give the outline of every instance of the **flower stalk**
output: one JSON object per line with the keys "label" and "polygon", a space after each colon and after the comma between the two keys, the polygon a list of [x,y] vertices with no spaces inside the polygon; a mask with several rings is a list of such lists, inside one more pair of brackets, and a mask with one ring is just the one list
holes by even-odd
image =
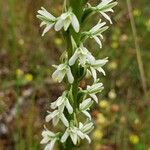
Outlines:
{"label": "flower stalk", "polygon": [[[109,28],[106,26],[106,22],[102,22],[100,18],[98,22],[94,27],[92,27],[89,29],[85,29],[83,23],[88,23],[88,17],[92,14],[98,13],[111,23],[113,23],[107,13],[108,12],[113,12],[112,8],[118,3],[111,0],[102,0],[102,2],[95,7],[90,5],[87,0],[65,0],[64,3],[63,13],[60,16],[56,17],[50,13],[43,7],[38,12],[37,16],[42,22],[40,26],[45,26],[42,36],[44,36],[50,29],[54,28],[55,31],[62,31],[62,33],[66,43],[66,48],[65,55],[62,56],[61,63],[60,65],[53,65],[55,69],[56,69],[52,75],[52,77],[55,81],[60,82],[64,81],[66,84],[66,89],[58,99],[51,104],[51,111],[48,111],[48,115],[46,117],[46,122],[52,122],[54,126],[58,125],[60,123],[64,125],[64,130],[56,133],[49,131],[46,127],[42,133],[43,138],[40,144],[46,144],[45,150],[53,150],[55,144],[56,142],[61,150],[71,150],[76,147],[80,146],[81,140],[86,139],[91,144],[91,140],[88,134],[93,130],[94,126],[92,118],[89,112],[94,102],[98,103],[98,99],[97,94],[101,92],[104,88],[102,83],[99,83],[98,72],[105,75],[105,71],[103,70],[103,66],[108,62],[108,58],[100,59],[97,60],[92,54],[85,46],[86,39],[90,38],[95,40],[101,49],[102,47],[103,32]],[[79,86],[81,81],[85,78],[86,74],[88,74],[93,77],[93,85],[87,85],[87,89],[83,89]]]}

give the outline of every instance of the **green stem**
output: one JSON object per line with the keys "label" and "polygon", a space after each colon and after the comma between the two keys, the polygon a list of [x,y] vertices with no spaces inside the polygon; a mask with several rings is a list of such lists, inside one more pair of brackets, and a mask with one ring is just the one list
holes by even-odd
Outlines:
{"label": "green stem", "polygon": [[[77,97],[78,93],[79,80],[78,79],[79,77],[77,76],[78,72],[78,65],[77,63],[71,67],[72,72],[74,77],[74,81],[72,85],[72,92],[73,100],[73,104],[74,112],[76,113],[76,109],[78,108],[78,101]],[[72,35],[74,39],[77,44],[78,45],[79,45],[80,39],[80,33],[81,32],[77,33],[71,28],[65,33],[64,32],[64,36],[67,44],[66,43],[67,47],[68,59],[69,60],[73,54],[74,50],[72,49],[71,38]],[[83,11],[82,6],[83,8],[83,4],[82,0],[70,0],[69,3],[70,1],[70,5],[72,8],[74,13],[77,17],[79,21],[80,23],[81,21]],[[65,144],[64,150],[73,150],[73,146],[74,148],[71,138],[68,138],[68,139]],[[66,115],[71,117],[69,117],[67,118],[69,122],[74,119],[76,124],[77,122],[76,114],[73,115],[71,116],[68,114]],[[67,87],[70,88],[71,86]],[[67,89],[69,90],[71,89]]]}

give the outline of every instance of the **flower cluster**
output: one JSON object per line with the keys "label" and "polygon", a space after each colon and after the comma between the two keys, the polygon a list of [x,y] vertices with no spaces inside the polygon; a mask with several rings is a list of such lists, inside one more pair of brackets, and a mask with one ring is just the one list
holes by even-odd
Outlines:
{"label": "flower cluster", "polygon": [[43,37],[47,31],[48,32],[54,25],[54,29],[57,31],[60,31],[63,27],[65,31],[70,27],[68,26],[72,25],[75,31],[78,32],[79,32],[79,23],[77,18],[74,13],[73,13],[71,8],[69,8],[67,12],[64,13],[60,16],[56,18],[57,17],[55,17],[46,10],[45,8],[41,7],[41,10],[38,11],[39,15],[36,16],[41,20],[42,20],[40,27],[41,25],[41,27],[45,25],[46,26],[42,34]]}
{"label": "flower cluster", "polygon": [[[73,4],[74,0],[70,3],[65,3],[65,11],[59,17],[55,17],[44,8],[42,7],[38,12],[37,16],[42,22],[40,26],[46,26],[42,34],[43,37],[47,31],[48,32],[53,26],[56,32],[57,31],[63,30],[64,38],[67,34],[67,42],[69,46],[66,51],[68,55],[62,61],[60,65],[53,65],[56,69],[52,75],[52,77],[55,81],[60,82],[64,81],[68,83],[66,89],[60,97],[50,105],[52,111],[48,111],[48,115],[46,117],[46,123],[51,121],[55,127],[60,121],[64,126],[65,130],[64,132],[54,133],[50,131],[45,127],[44,131],[42,132],[43,140],[40,142],[43,144],[47,144],[44,150],[52,150],[56,142],[59,142],[65,149],[68,139],[71,139],[74,146],[80,144],[80,140],[86,139],[90,144],[91,140],[88,134],[91,132],[94,127],[92,122],[92,118],[89,112],[91,107],[94,102],[98,103],[98,99],[97,94],[101,92],[104,88],[102,83],[100,83],[98,77],[97,72],[101,73],[105,76],[105,72],[102,67],[108,62],[108,58],[100,59],[97,60],[88,49],[84,46],[87,38],[93,38],[96,42],[102,49],[102,41],[103,37],[102,33],[109,28],[106,26],[106,22],[101,22],[101,18],[96,25],[87,31],[84,31],[84,27],[82,30],[82,15],[86,14],[87,9],[91,9],[91,14],[99,13],[112,23],[111,19],[107,14],[107,12],[113,12],[112,8],[118,3],[111,1],[113,0],[103,0],[98,6],[93,7],[89,4],[84,10],[82,6],[78,6],[82,13],[80,15],[75,11],[74,13]],[[83,89],[77,86],[83,78],[88,72],[93,78],[93,85],[87,85],[87,89]],[[81,121],[81,116],[85,118],[84,124]],[[88,14],[86,17],[88,18]]]}

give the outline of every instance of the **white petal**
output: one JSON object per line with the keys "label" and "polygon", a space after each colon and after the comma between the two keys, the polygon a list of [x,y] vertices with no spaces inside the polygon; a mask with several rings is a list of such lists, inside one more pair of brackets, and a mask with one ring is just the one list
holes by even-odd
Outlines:
{"label": "white petal", "polygon": [[64,23],[65,21],[61,19],[59,19],[56,23],[54,28],[55,28],[56,31],[62,30],[61,29],[64,25]]}
{"label": "white petal", "polygon": [[45,25],[47,24],[43,21],[42,23],[41,21],[40,27],[44,26]]}
{"label": "white petal", "polygon": [[59,112],[56,110],[52,112],[48,115],[47,115],[45,119],[46,119],[46,122],[48,122],[52,119],[57,115],[58,115]]}
{"label": "white petal", "polygon": [[72,57],[70,58],[69,63],[70,66],[74,65],[76,60],[77,60],[77,59],[79,55],[78,51],[76,50]]}
{"label": "white petal", "polygon": [[114,0],[102,0],[101,4],[105,4],[106,5],[113,1]]}
{"label": "white petal", "polygon": [[99,44],[100,48],[102,48],[102,44],[100,40],[97,36],[93,36],[93,37],[98,44]]}
{"label": "white petal", "polygon": [[55,126],[57,125],[59,121],[59,117],[57,116],[55,117],[54,117],[52,121],[54,127]]}
{"label": "white petal", "polygon": [[64,23],[64,30],[67,31],[68,27],[69,27],[71,22],[69,18],[66,18],[65,22]]}
{"label": "white petal", "polygon": [[110,23],[111,25],[112,23],[111,18],[105,13],[104,12],[100,12]]}
{"label": "white petal", "polygon": [[69,122],[68,121],[64,115],[65,114],[62,114],[60,120],[61,118],[61,120],[64,124],[67,128],[69,126]]}
{"label": "white petal", "polygon": [[87,107],[90,103],[91,105],[91,98],[89,98],[85,100],[80,104],[80,109],[83,110],[87,109]]}
{"label": "white petal", "polygon": [[94,94],[90,94],[90,95],[96,103],[98,103],[98,99],[96,95]]}
{"label": "white petal", "polygon": [[105,65],[108,61],[108,58],[104,58],[106,59],[100,59],[95,61],[94,64],[95,66],[99,65],[101,67]]}
{"label": "white petal", "polygon": [[70,115],[71,114],[73,113],[73,109],[70,103],[69,104],[69,100],[66,100],[65,103],[66,103],[66,107]]}
{"label": "white petal", "polygon": [[65,107],[65,103],[63,101],[63,104],[58,107],[59,112],[62,113],[63,113]]}
{"label": "white petal", "polygon": [[42,34],[43,37],[47,31],[48,32],[51,28],[52,28],[54,24],[49,24],[51,25],[47,25]]}
{"label": "white petal", "polygon": [[90,63],[90,64],[94,62],[95,60],[95,58],[90,54],[86,54],[86,58],[88,59],[88,63]]}
{"label": "white petal", "polygon": [[50,150],[51,145],[49,144],[51,143],[47,144],[45,148],[43,149],[46,150]]}
{"label": "white petal", "polygon": [[73,84],[72,83],[74,82],[74,78],[71,71],[70,66],[67,70],[67,76],[69,83]]}
{"label": "white petal", "polygon": [[59,17],[63,20],[64,20],[68,17],[69,17],[70,14],[67,12],[65,13],[64,13]]}
{"label": "white petal", "polygon": [[98,31],[100,28],[106,24],[106,22],[100,23],[101,20],[100,20],[97,25],[93,27],[90,31],[90,32],[94,33]]}
{"label": "white petal", "polygon": [[55,103],[58,101],[56,101],[52,103],[51,104],[51,109],[55,109],[57,107],[57,103]]}
{"label": "white petal", "polygon": [[40,8],[43,9],[38,11],[39,14],[48,18],[52,20],[55,20],[55,17],[46,10],[46,9],[42,7]]}
{"label": "white petal", "polygon": [[66,142],[66,141],[69,136],[68,131],[67,129],[61,138],[61,142],[63,143]]}
{"label": "white petal", "polygon": [[87,135],[85,135],[85,138],[89,141],[87,142],[91,143],[91,140],[89,136]]}
{"label": "white petal", "polygon": [[83,55],[80,56],[80,63],[83,67],[85,65],[86,61],[86,55],[81,54]]}
{"label": "white petal", "polygon": [[55,134],[47,129],[48,130],[44,130],[42,133],[43,138],[44,137],[51,136],[55,136]]}
{"label": "white petal", "polygon": [[77,130],[77,133],[80,138],[83,139],[85,138],[84,134],[79,130]]}
{"label": "white petal", "polygon": [[62,96],[58,98],[56,102],[57,107],[61,105],[63,105],[61,104],[65,101],[65,97]]}
{"label": "white petal", "polygon": [[92,86],[87,86],[87,91],[88,89],[89,93],[96,93],[103,89],[103,84],[101,83],[95,83],[97,84],[93,84]]}
{"label": "white petal", "polygon": [[83,128],[83,123],[79,122],[79,129]]}
{"label": "white petal", "polygon": [[77,138],[77,133],[70,133],[70,136],[75,146],[77,144],[78,136]]}
{"label": "white petal", "polygon": [[87,116],[91,121],[91,116],[89,112],[87,111],[82,111],[85,116]]}
{"label": "white petal", "polygon": [[83,132],[87,132],[92,129],[93,129],[93,123],[91,122],[88,123],[83,126]]}
{"label": "white petal", "polygon": [[97,76],[96,71],[93,67],[90,67],[92,75],[94,79],[95,82],[97,80]]}
{"label": "white petal", "polygon": [[65,72],[64,71],[56,70],[52,75],[53,80],[60,82],[62,81],[65,75]]}
{"label": "white petal", "polygon": [[52,75],[52,78],[55,80],[60,73],[60,69],[59,71],[58,69],[54,71]]}
{"label": "white petal", "polygon": [[53,150],[54,145],[56,141],[56,139],[52,140],[49,144],[47,144],[44,150]]}
{"label": "white petal", "polygon": [[77,18],[73,13],[71,16],[71,22],[74,29],[77,33],[79,32],[79,28],[80,28],[79,22]]}
{"label": "white petal", "polygon": [[53,150],[54,145],[56,141],[56,139],[55,139],[50,142],[50,146],[48,150]]}
{"label": "white petal", "polygon": [[41,144],[45,144],[49,142],[47,141],[51,140],[47,137],[48,138],[43,138],[40,143]]}
{"label": "white petal", "polygon": [[103,73],[104,77],[106,75],[105,71],[100,67],[96,69],[98,70],[98,71]]}

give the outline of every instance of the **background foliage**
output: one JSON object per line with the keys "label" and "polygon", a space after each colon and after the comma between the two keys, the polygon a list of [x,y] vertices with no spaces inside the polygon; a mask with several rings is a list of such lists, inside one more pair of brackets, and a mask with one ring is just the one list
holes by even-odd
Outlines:
{"label": "background foliage", "polygon": [[[46,110],[49,109],[50,102],[53,101],[60,95],[64,88],[63,85],[52,82],[51,75],[54,69],[50,66],[57,63],[62,52],[65,48],[61,35],[51,31],[43,38],[40,37],[42,31],[39,27],[39,22],[36,16],[38,10],[42,5],[48,10],[56,15],[61,14],[62,4],[62,0],[38,0],[34,1],[28,0],[8,0],[6,1],[0,1],[0,81],[0,150],[35,150],[42,149],[42,146],[38,144],[41,139],[41,131],[43,128],[44,119],[46,114]],[[139,69],[137,61],[136,52],[132,30],[130,23],[130,19],[126,1],[120,1],[113,15],[113,25],[104,33],[105,38],[103,42],[103,49],[99,50],[99,48],[94,42],[90,42],[88,46],[94,53],[96,57],[101,58],[108,56],[110,61],[105,68],[107,75],[106,77],[100,76],[106,88],[99,97],[100,102],[98,107],[93,108],[92,114],[95,119],[96,127],[92,135],[93,139],[93,144],[85,148],[84,142],[84,149],[103,150],[150,150],[150,144],[149,140],[150,134],[150,104],[149,100],[150,90],[150,54],[149,49],[150,21],[149,0],[132,0],[132,4],[133,8],[132,13],[135,21],[137,32],[137,39],[141,49],[141,55],[143,62],[147,87],[145,95],[143,91]],[[87,26],[96,22],[98,18],[93,18]],[[83,88],[86,84],[87,80],[80,84]],[[97,0],[90,1],[94,4],[97,3]]]}

